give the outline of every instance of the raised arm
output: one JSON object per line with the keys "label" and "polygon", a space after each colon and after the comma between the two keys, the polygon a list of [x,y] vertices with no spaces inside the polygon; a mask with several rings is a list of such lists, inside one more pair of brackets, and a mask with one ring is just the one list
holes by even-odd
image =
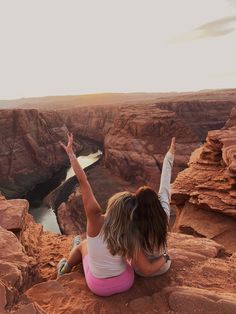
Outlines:
{"label": "raised arm", "polygon": [[163,164],[159,191],[158,193],[161,204],[167,215],[169,220],[170,214],[170,206],[171,194],[170,185],[172,170],[174,160],[175,148],[175,137],[173,137],[171,143],[170,149],[169,150],[165,156]]}
{"label": "raised arm", "polygon": [[87,231],[90,236],[96,236],[99,232],[102,225],[102,215],[101,208],[96,199],[89,183],[86,175],[84,171],[80,165],[73,151],[73,134],[68,134],[68,143],[66,147],[62,142],[61,144],[68,156],[70,160],[71,165],[79,182],[82,196],[82,199],[84,207],[88,222],[87,227]]}

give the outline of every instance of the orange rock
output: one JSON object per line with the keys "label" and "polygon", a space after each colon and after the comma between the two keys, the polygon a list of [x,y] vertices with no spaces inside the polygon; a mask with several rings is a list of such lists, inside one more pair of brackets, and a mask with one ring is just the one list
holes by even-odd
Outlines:
{"label": "orange rock", "polygon": [[[158,311],[162,313],[179,309],[189,311],[190,301],[184,301],[187,297],[192,299],[193,309],[202,310],[206,307],[211,313],[215,308],[217,299],[221,309],[234,309],[235,286],[236,266],[234,255],[229,258],[225,255],[223,246],[209,239],[203,238],[197,238],[189,235],[170,233],[168,239],[169,253],[172,259],[172,265],[169,271],[162,276],[150,278],[143,278],[136,276],[134,285],[129,291],[107,298],[97,297],[90,291],[86,284],[81,265],[72,272],[56,280],[56,270],[53,266],[64,256],[68,256],[73,236],[58,235],[50,232],[41,232],[37,251],[34,244],[31,252],[36,251],[34,258],[26,255],[24,248],[14,234],[0,227],[0,312],[11,310],[12,313],[19,314],[33,313],[38,314],[50,313],[54,314],[67,313],[132,313],[151,313]],[[25,225],[21,232],[29,234],[32,229],[31,238],[38,237],[33,221],[29,220],[26,214]],[[47,282],[35,284],[31,278],[37,275],[36,269]],[[28,236],[23,238],[26,244],[30,237]],[[205,300],[202,307],[197,301]],[[37,257],[37,265],[33,259]],[[212,286],[216,292],[212,293]],[[31,288],[25,291],[27,287]]]}
{"label": "orange rock", "polygon": [[173,230],[211,238],[222,244],[231,252],[236,251],[236,244],[235,240],[236,234],[236,196],[235,192],[236,180],[236,170],[235,166],[236,160],[236,126],[219,130],[209,132],[205,144],[200,148],[193,152],[189,163],[189,167],[179,174],[173,185],[172,194],[172,199],[177,206],[177,219]]}
{"label": "orange rock", "polygon": [[1,110],[1,117],[0,132],[2,139],[0,150],[0,176],[1,178],[0,189],[3,194],[8,197],[17,197],[33,189],[36,184],[48,180],[57,171],[66,164],[67,160],[65,153],[62,150],[59,143],[60,140],[65,140],[68,131],[63,121],[56,112],[43,113],[33,109],[29,110],[17,109],[11,110]]}
{"label": "orange rock", "polygon": [[26,214],[28,211],[29,205],[27,201],[25,200],[9,200],[3,199],[1,200],[0,201],[0,226],[8,230],[18,232],[24,227],[24,222]]}
{"label": "orange rock", "polygon": [[[204,238],[196,238],[189,235],[170,233],[168,241],[169,251],[172,258],[172,265],[170,270],[162,276],[150,278],[142,278],[136,275],[134,286],[127,292],[105,298],[95,296],[87,287],[81,267],[77,270],[60,278],[56,281],[52,280],[36,285],[24,293],[29,298],[29,302],[37,302],[46,313],[117,313],[152,313],[156,311],[161,313],[181,309],[183,314],[189,312],[190,301],[183,302],[187,297],[193,302],[192,311],[199,310],[204,311],[205,306],[211,313],[215,308],[219,299],[220,309],[235,309],[234,299],[236,287],[234,277],[236,273],[236,265],[234,259],[224,258],[219,258],[222,253],[222,246],[211,240]],[[62,252],[67,255],[70,248],[65,252],[64,240],[55,242],[53,252],[59,256],[55,257],[57,261]],[[206,303],[197,303],[204,298]],[[52,235],[48,234],[52,239]]]}

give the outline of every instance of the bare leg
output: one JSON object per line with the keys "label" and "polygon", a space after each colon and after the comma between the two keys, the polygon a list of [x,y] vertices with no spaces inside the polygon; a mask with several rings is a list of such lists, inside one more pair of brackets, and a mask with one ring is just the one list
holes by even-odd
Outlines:
{"label": "bare leg", "polygon": [[86,239],[74,247],[70,253],[69,258],[67,261],[64,257],[58,264],[57,267],[58,278],[59,277],[67,273],[71,272],[72,268],[80,263],[85,255],[87,255],[87,241]]}
{"label": "bare leg", "polygon": [[77,265],[81,262],[83,257],[86,255],[87,255],[87,241],[85,238],[85,240],[81,242],[78,246],[74,247],[74,248],[71,252],[69,256],[68,261],[67,261],[70,267],[71,268],[72,268]]}

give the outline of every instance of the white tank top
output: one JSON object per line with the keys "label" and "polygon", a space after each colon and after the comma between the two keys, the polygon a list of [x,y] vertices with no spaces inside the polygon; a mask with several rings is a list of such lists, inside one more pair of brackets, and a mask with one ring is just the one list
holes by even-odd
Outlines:
{"label": "white tank top", "polygon": [[122,257],[116,255],[112,256],[107,248],[106,243],[104,243],[102,238],[100,234],[95,237],[89,237],[87,234],[87,241],[88,257],[89,267],[92,274],[97,278],[107,278],[117,276],[124,272],[126,268],[127,264]]}

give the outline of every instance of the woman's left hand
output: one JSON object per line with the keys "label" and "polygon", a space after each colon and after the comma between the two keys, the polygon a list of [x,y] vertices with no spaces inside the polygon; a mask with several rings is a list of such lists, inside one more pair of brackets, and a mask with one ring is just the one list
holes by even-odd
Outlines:
{"label": "woman's left hand", "polygon": [[69,157],[70,157],[74,156],[73,145],[73,134],[71,133],[67,133],[68,141],[67,146],[65,146],[61,141],[60,144],[62,148],[63,146],[63,148],[66,152]]}

